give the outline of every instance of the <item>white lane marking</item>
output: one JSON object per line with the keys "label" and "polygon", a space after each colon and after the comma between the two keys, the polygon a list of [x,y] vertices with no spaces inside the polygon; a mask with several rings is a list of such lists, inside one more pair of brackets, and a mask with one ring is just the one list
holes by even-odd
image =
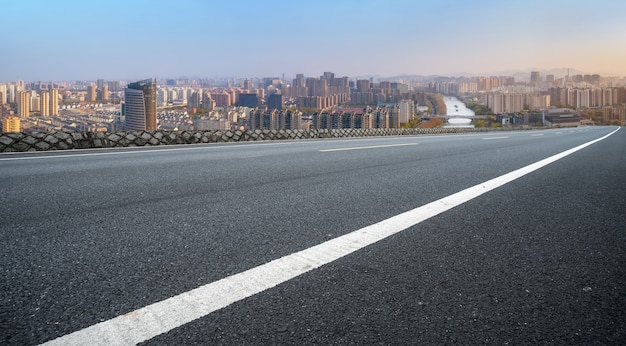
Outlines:
{"label": "white lane marking", "polygon": [[[152,146],[148,148],[134,150],[130,147],[120,148],[94,149],[81,149],[87,151],[87,150],[130,149],[132,150],[121,151],[115,151],[93,152],[76,154],[68,152],[66,155],[44,155],[47,151],[35,152],[30,152],[34,155],[41,154],[41,156],[32,156],[18,157],[0,158],[0,161],[31,160],[39,159],[62,158],[69,158],[91,156],[120,155],[125,155],[168,152],[177,151],[206,150],[213,150],[218,149],[239,147],[239,148],[256,146],[285,145],[294,143],[292,142],[288,143],[284,142],[279,142],[275,143],[264,143],[241,145],[223,145],[217,144],[201,146],[185,145],[185,147],[163,149],[156,146]],[[29,154],[29,152],[14,153],[17,154]],[[12,153],[4,153],[7,154],[14,154]]]}
{"label": "white lane marking", "polygon": [[402,231],[532,172],[608,137],[619,130],[619,128],[606,135],[550,157],[414,209],[366,227],[306,249],[178,295],[44,343],[43,345],[133,345],[147,340],[202,317],[236,302],[276,286],[280,284]]}
{"label": "white lane marking", "polygon": [[374,146],[352,147],[341,148],[329,149],[320,150],[320,152],[329,152],[342,151],[357,150],[372,149],[383,148],[394,147],[407,146],[416,145],[420,143],[403,143],[401,144],[380,145]]}
{"label": "white lane marking", "polygon": [[510,137],[507,136],[503,136],[499,137],[489,137],[481,138],[484,140],[502,139],[506,139]]}
{"label": "white lane marking", "polygon": [[545,134],[534,134],[530,136],[536,137],[534,136],[542,136]]}

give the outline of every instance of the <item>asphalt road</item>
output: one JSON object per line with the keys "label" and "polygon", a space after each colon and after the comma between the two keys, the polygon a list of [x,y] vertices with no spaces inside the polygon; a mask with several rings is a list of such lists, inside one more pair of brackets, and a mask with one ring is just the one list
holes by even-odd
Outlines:
{"label": "asphalt road", "polygon": [[[0,154],[0,219],[1,267],[0,343],[15,345],[39,344],[97,324],[338,237],[421,206],[609,134],[615,127],[586,128],[485,134],[223,144],[124,149],[11,154]],[[148,345],[177,344],[507,344],[626,344],[626,132],[622,129],[605,139],[374,244],[146,341]]]}

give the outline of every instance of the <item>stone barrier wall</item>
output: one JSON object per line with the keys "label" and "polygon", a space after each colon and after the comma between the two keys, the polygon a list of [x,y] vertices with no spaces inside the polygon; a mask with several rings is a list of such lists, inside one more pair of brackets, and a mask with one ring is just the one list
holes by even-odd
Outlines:
{"label": "stone barrier wall", "polygon": [[416,128],[387,128],[383,129],[331,129],[309,130],[239,130],[231,131],[169,131],[165,130],[151,131],[134,131],[109,133],[105,132],[66,132],[0,133],[0,152],[15,152],[99,148],[146,146],[182,144],[207,143],[271,140],[284,140],[351,137],[385,136],[420,135],[456,133],[502,131],[507,128],[488,129],[480,128],[434,128],[430,129]]}

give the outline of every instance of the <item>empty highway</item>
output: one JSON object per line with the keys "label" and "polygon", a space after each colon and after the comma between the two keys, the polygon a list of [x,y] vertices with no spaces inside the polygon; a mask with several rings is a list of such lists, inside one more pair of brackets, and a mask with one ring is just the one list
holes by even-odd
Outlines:
{"label": "empty highway", "polygon": [[617,127],[583,127],[570,129],[450,135],[265,142],[0,154],[0,228],[2,288],[0,311],[0,343],[11,345],[123,344],[168,345],[191,344],[258,345],[277,344],[626,344],[626,131]]}

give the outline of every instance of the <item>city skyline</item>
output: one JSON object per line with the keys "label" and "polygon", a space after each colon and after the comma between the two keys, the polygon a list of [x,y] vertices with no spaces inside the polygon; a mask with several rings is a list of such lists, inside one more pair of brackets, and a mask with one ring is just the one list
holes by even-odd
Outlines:
{"label": "city skyline", "polygon": [[626,2],[615,0],[602,0],[591,4],[581,1],[529,1],[515,3],[487,0],[475,2],[449,1],[420,2],[412,1],[318,1],[310,3],[291,1],[258,2],[254,1],[226,2],[184,0],[176,3],[161,1],[104,2],[54,1],[5,2],[3,23],[10,34],[3,39],[6,49],[0,57],[0,81],[17,80],[69,80],[175,78],[294,76],[299,73],[314,77],[324,71],[333,71],[343,76],[386,75],[431,75],[494,74],[504,71],[524,71],[563,68],[611,76],[626,76],[626,25],[621,15],[626,12]]}

